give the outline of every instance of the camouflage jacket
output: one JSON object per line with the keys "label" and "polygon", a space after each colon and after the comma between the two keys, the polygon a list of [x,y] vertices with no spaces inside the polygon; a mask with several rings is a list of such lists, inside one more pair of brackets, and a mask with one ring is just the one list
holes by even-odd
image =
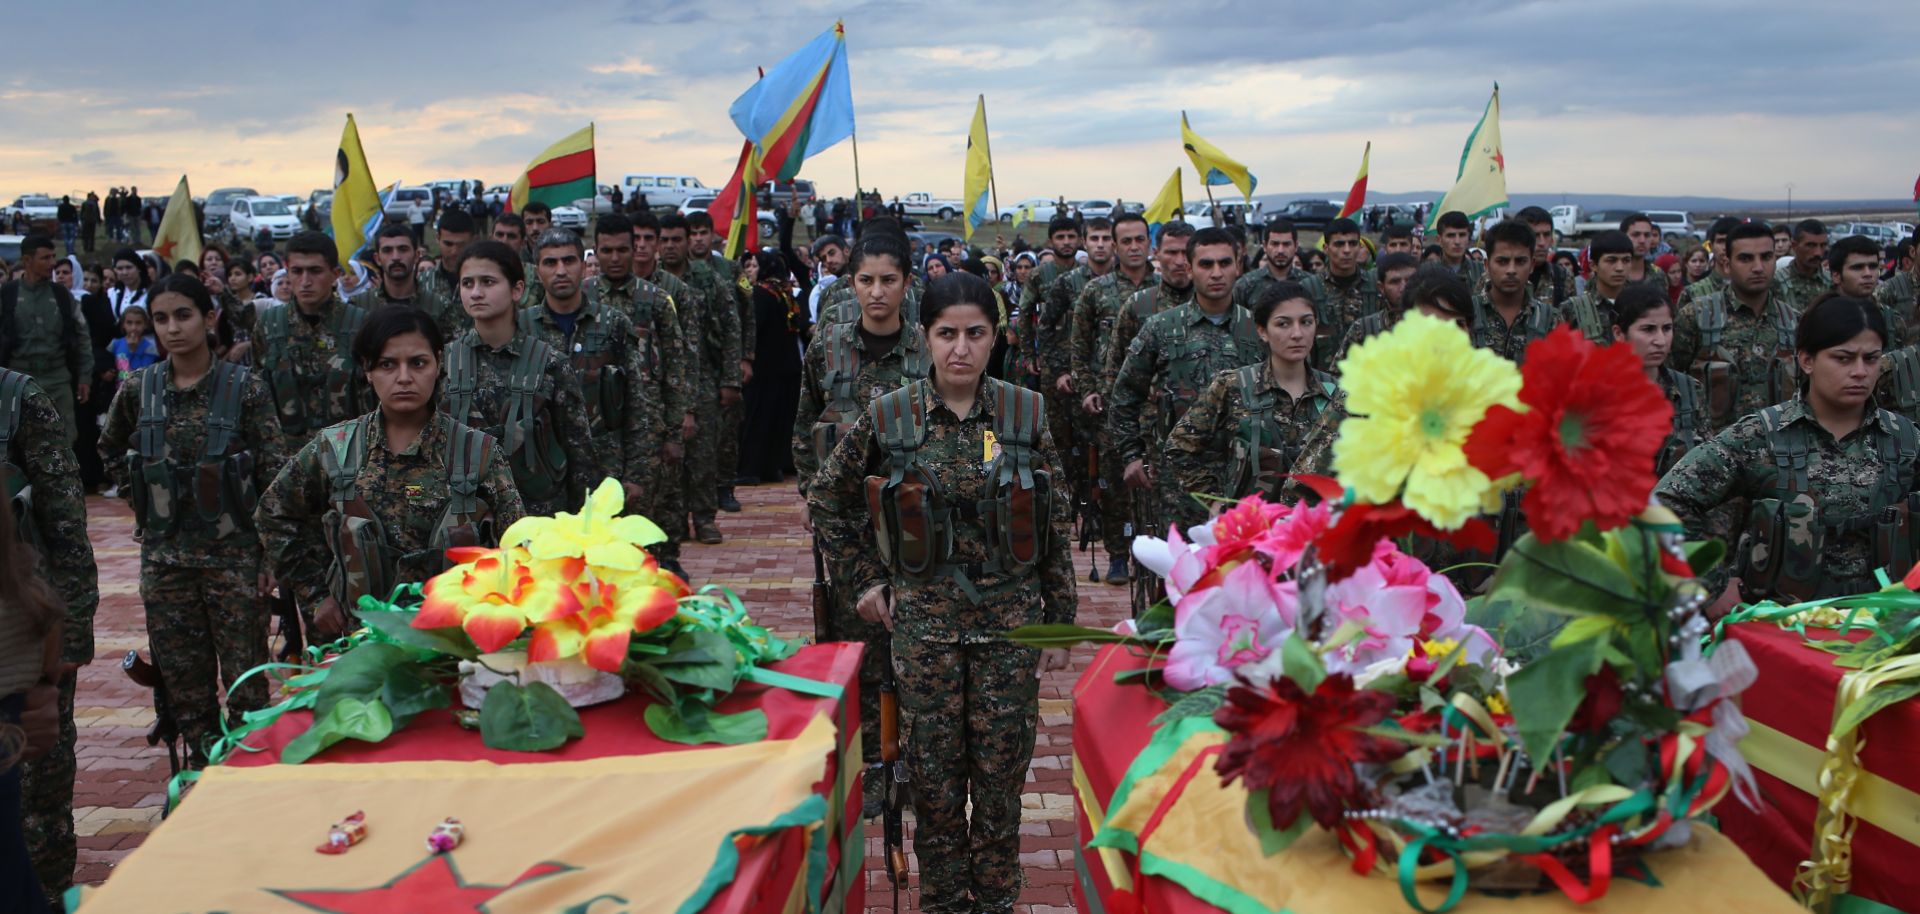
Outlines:
{"label": "camouflage jacket", "polygon": [[1711,427],[1717,430],[1762,407],[1794,397],[1798,388],[1793,357],[1799,312],[1772,291],[1759,314],[1739,303],[1730,290],[1703,297],[1682,308],[1676,316],[1673,343],[1667,366],[1694,376],[1705,385]]}
{"label": "camouflage jacket", "polygon": [[[565,353],[582,389],[596,462],[604,472],[625,481],[644,485],[651,475],[650,468],[663,423],[651,358],[625,312],[585,299],[571,334],[562,329],[545,303],[519,313],[521,330],[532,329],[557,352]],[[591,337],[605,337],[604,342],[590,343]]]}
{"label": "camouflage jacket", "polygon": [[1216,324],[1192,301],[1151,317],[1130,344],[1110,393],[1107,412],[1108,430],[1123,466],[1137,459],[1160,457],[1163,437],[1220,372],[1263,361],[1268,352],[1254,331],[1251,313],[1230,304],[1223,323]]}
{"label": "camouflage jacket", "polygon": [[756,338],[755,316],[750,288],[746,284],[738,264],[715,251],[698,264],[713,273],[717,285],[723,290],[731,293],[736,307],[742,342],[742,357],[751,360],[754,356],[752,343]]}
{"label": "camouflage jacket", "polygon": [[1135,285],[1118,268],[1089,282],[1074,302],[1072,314],[1070,366],[1075,393],[1082,398],[1090,393],[1104,393],[1107,387],[1105,367],[1113,328],[1126,304],[1133,296],[1156,285],[1159,277],[1149,271],[1142,283]]}
{"label": "camouflage jacket", "polygon": [[[826,325],[819,330],[806,349],[802,367],[798,408],[792,433],[792,451],[800,493],[805,497],[823,462],[819,451],[829,452],[874,398],[930,374],[931,356],[922,328],[903,322],[897,342],[876,358],[865,350],[857,322]],[[836,363],[856,366],[849,376],[833,369]]]}
{"label": "camouflage jacket", "polygon": [[[1290,473],[1310,432],[1337,392],[1335,376],[1309,368],[1305,394],[1297,399],[1274,382],[1270,359],[1256,365],[1215,375],[1204,394],[1184,414],[1168,436],[1164,449],[1165,471],[1171,473],[1180,491],[1237,499],[1261,490],[1278,492],[1282,474]],[[1174,519],[1184,526],[1204,521],[1202,514]],[[1189,498],[1181,501],[1198,512],[1199,504]]]}
{"label": "camouflage jacket", "polygon": [[690,269],[684,279],[657,266],[652,276],[642,278],[663,288],[673,300],[682,323],[682,334],[692,358],[696,405],[715,397],[717,387],[741,385],[738,355],[740,348],[737,317],[731,309],[713,304],[724,301],[714,296],[703,276],[710,277],[710,273],[697,273]]}
{"label": "camouflage jacket", "polygon": [[1616,312],[1614,300],[1603,298],[1595,285],[1590,283],[1586,290],[1562,302],[1558,309],[1559,320],[1578,330],[1595,344],[1606,345],[1613,342],[1613,324]]}
{"label": "camouflage jacket", "polygon": [[1659,385],[1673,408],[1670,432],[1656,458],[1655,475],[1663,475],[1685,455],[1709,435],[1710,427],[1704,386],[1699,381],[1669,367],[1662,367],[1659,374]]}
{"label": "camouflage jacket", "polygon": [[[517,398],[510,389],[514,364],[532,338],[520,332],[498,349],[485,344],[473,330],[450,342],[443,357],[439,409],[451,415],[454,408],[450,373],[456,346],[472,350],[476,383],[468,409],[453,418],[472,428],[483,430],[503,444],[499,452],[515,470],[515,481],[529,514],[544,515],[574,508],[604,478],[604,471],[597,461],[582,391],[577,377],[560,352],[552,352],[539,373],[534,392],[537,414],[520,419],[534,431],[507,429],[507,420]],[[551,435],[551,443],[565,456],[565,480],[527,479],[522,449],[541,446],[541,425]],[[531,498],[529,493],[551,488],[556,494],[543,498]]]}
{"label": "camouflage jacket", "polygon": [[1132,343],[1148,319],[1158,314],[1193,300],[1193,287],[1175,288],[1167,285],[1164,279],[1128,297],[1114,319],[1113,326],[1105,345],[1099,389],[1110,396],[1122,363]]}
{"label": "camouflage jacket", "polygon": [[[266,384],[283,432],[294,446],[322,427],[357,415],[372,403],[373,395],[351,353],[350,332],[345,340],[334,325],[356,332],[366,315],[342,309],[356,309],[336,297],[330,298],[314,316],[303,313],[295,303],[276,304],[258,317],[251,353],[257,376]],[[287,332],[284,338],[267,331],[283,322]]]}
{"label": "camouflage jacket", "polygon": [[[32,491],[32,518],[15,518],[31,524],[48,571],[47,578],[66,606],[62,658],[66,663],[87,663],[94,658],[93,622],[99,601],[98,574],[93,550],[87,531],[87,514],[74,450],[67,442],[65,425],[50,397],[34,381],[22,377],[23,387],[16,405],[0,398],[0,426],[11,431],[2,459],[20,472]],[[0,383],[17,373],[0,368]]]}
{"label": "camouflage jacket", "polygon": [[1920,295],[1915,287],[1920,286],[1912,272],[1898,272],[1891,278],[1881,283],[1875,292],[1875,300],[1883,307],[1888,309],[1897,320],[1898,329],[1889,328],[1902,341],[1897,344],[1890,344],[1887,348],[1916,343],[1920,343]]}
{"label": "camouflage jacket", "polygon": [[1512,323],[1506,322],[1485,295],[1476,295],[1473,303],[1474,313],[1469,329],[1471,340],[1476,347],[1488,349],[1516,364],[1523,364],[1527,346],[1534,341],[1545,337],[1559,322],[1554,310],[1544,302],[1529,298],[1526,305]]}
{"label": "camouflage jacket", "polygon": [[[379,521],[387,543],[397,556],[395,581],[421,583],[442,568],[441,556],[430,553],[429,543],[450,499],[447,464],[455,421],[437,412],[413,444],[396,453],[388,448],[382,415],[378,409],[366,416],[365,457],[353,488]],[[274,574],[303,607],[317,607],[330,594],[329,577],[335,560],[327,540],[325,516],[333,509],[332,482],[320,451],[330,445],[317,435],[300,449],[264,492],[254,520]],[[491,452],[482,473],[478,497],[491,511],[495,536],[525,514],[504,453],[496,446]]]}
{"label": "camouflage jacket", "polygon": [[1467,284],[1471,292],[1476,296],[1483,295],[1486,287],[1486,273],[1484,263],[1476,258],[1469,252],[1457,266],[1446,265],[1443,257],[1440,263],[1462,278]]}
{"label": "camouflage jacket", "polygon": [[[1332,445],[1337,438],[1341,424],[1348,415],[1345,389],[1336,391],[1330,402],[1320,411],[1311,428],[1307,430],[1302,442],[1300,452],[1292,467],[1291,474],[1332,476]],[[1286,491],[1295,496],[1302,491],[1296,482]]]}
{"label": "camouflage jacket", "polygon": [[[1071,373],[1073,320],[1077,304],[1082,292],[1097,278],[1088,264],[1081,264],[1066,272],[1047,287],[1040,313],[1037,341],[1042,358],[1045,393],[1053,390],[1053,379]],[[1116,267],[1110,261],[1108,274]]]}
{"label": "camouflage jacket", "polygon": [[[109,409],[98,444],[104,464],[125,497],[132,501],[138,480],[130,473],[129,454],[135,450],[135,436],[142,411],[142,379],[146,372],[162,372],[166,419],[164,439],[167,461],[180,471],[192,468],[202,457],[216,373],[212,369],[190,388],[178,389],[172,383],[171,361],[160,361],[138,372],[118,389]],[[250,522],[253,505],[242,505],[245,516],[230,519],[236,525],[192,523],[193,488],[190,484],[179,487],[181,503],[170,507],[183,521],[166,537],[142,531],[142,562],[201,568],[232,567],[259,560],[261,543],[253,530],[237,528]],[[249,370],[229,454],[250,454],[253,492],[264,492],[286,459],[285,438],[274,416],[273,399],[258,371]]]}
{"label": "camouflage jacket", "polygon": [[[700,297],[709,304],[709,311],[717,321],[712,332],[722,335],[724,340],[719,358],[733,362],[735,376],[739,374],[738,363],[749,356],[751,348],[743,331],[746,325],[741,319],[741,289],[713,269],[710,260],[696,260],[689,263],[685,279]],[[737,376],[731,386],[739,386],[743,383]]]}
{"label": "camouflage jacket", "polygon": [[430,316],[439,328],[444,339],[451,341],[473,325],[460,300],[457,275],[448,273],[433,264],[423,264],[416,277],[417,291],[413,302]]}
{"label": "camouflage jacket", "polygon": [[[1048,294],[1053,284],[1073,268],[1063,268],[1056,262],[1039,264],[1033,271],[1024,287],[1016,310],[1015,327],[1016,345],[1035,368],[1037,374],[1045,375],[1051,362],[1045,347],[1052,331],[1046,326]],[[1049,388],[1057,374],[1043,378],[1042,390]]]}
{"label": "camouflage jacket", "polygon": [[1576,283],[1570,271],[1561,264],[1551,261],[1543,265],[1536,266],[1529,278],[1527,286],[1527,294],[1532,298],[1540,300],[1557,307],[1574,295]]}
{"label": "camouflage jacket", "polygon": [[1232,294],[1233,303],[1251,312],[1262,288],[1285,281],[1304,283],[1308,275],[1291,269],[1286,276],[1276,277],[1269,266],[1264,265],[1260,268],[1240,277],[1234,284]]}
{"label": "camouflage jacket", "polygon": [[[1654,494],[1686,524],[1690,538],[1707,538],[1712,512],[1735,499],[1793,501],[1798,493],[1809,497],[1815,514],[1798,518],[1783,551],[1812,553],[1797,557],[1783,554],[1783,570],[1801,578],[1812,575],[1834,583],[1842,594],[1874,589],[1874,525],[1868,521],[1897,496],[1903,498],[1915,489],[1914,428],[1907,419],[1871,406],[1861,427],[1838,440],[1820,424],[1804,401],[1796,397],[1762,412],[1749,414],[1689,452],[1660,480]],[[1730,574],[1741,573],[1742,559],[1755,558],[1756,538],[1764,534],[1750,522],[1740,545],[1721,566],[1704,577],[1710,593],[1718,593]],[[1742,579],[1747,600],[1776,597],[1756,581]],[[1790,469],[1782,470],[1779,451],[1798,446],[1806,453],[1788,459]]]}
{"label": "camouflage jacket", "polygon": [[[954,578],[942,576],[923,581],[893,577],[880,560],[865,491],[867,477],[889,475],[890,456],[875,434],[872,413],[864,410],[816,476],[807,496],[817,536],[836,582],[845,582],[856,599],[877,583],[893,585],[895,637],[948,643],[998,643],[1009,629],[1032,623],[1072,623],[1077,613],[1077,600],[1070,547],[1070,498],[1066,497],[1060,460],[1044,421],[1031,468],[1052,477],[1055,495],[1049,499],[1045,550],[1035,565],[1012,574],[986,573],[969,576],[971,583],[985,594],[978,605],[968,598]],[[919,465],[933,477],[948,505],[973,505],[992,494],[985,470],[998,393],[993,384],[984,384],[964,419],[949,410],[929,382],[913,385],[926,414],[926,436],[919,451]],[[963,566],[987,561],[991,555],[983,522],[954,512],[951,564]]]}
{"label": "camouflage jacket", "polygon": [[23,280],[4,284],[16,298],[12,325],[0,329],[9,339],[1,347],[10,353],[7,366],[45,381],[74,384],[85,383],[94,374],[93,349],[88,342],[88,326],[77,299],[66,290],[56,288],[51,281],[30,285]]}
{"label": "camouflage jacket", "polygon": [[1824,264],[1811,276],[1802,274],[1794,262],[1776,268],[1775,281],[1789,306],[1797,312],[1802,312],[1826,291],[1834,287],[1834,283]]}
{"label": "camouflage jacket", "polygon": [[1348,329],[1368,315],[1378,312],[1386,307],[1376,279],[1364,269],[1343,281],[1330,276],[1310,275],[1302,282],[1312,297],[1317,319],[1316,336],[1312,360],[1313,366],[1328,371],[1336,370]]}
{"label": "camouflage jacket", "polygon": [[658,430],[663,439],[654,441],[655,446],[667,440],[677,441],[681,419],[692,411],[694,394],[694,365],[689,344],[684,336],[676,302],[662,287],[630,275],[617,285],[600,275],[586,279],[584,293],[589,301],[597,301],[627,315],[640,342],[643,357],[650,361],[649,371],[655,386],[653,397],[659,402],[662,425]]}

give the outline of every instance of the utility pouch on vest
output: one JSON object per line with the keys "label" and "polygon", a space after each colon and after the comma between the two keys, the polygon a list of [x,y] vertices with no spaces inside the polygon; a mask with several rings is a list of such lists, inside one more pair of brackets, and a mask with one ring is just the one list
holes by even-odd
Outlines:
{"label": "utility pouch on vest", "polygon": [[846,429],[840,423],[823,421],[814,423],[811,430],[811,442],[815,459],[822,466],[827,461]]}
{"label": "utility pouch on vest", "polygon": [[1822,579],[1820,563],[1825,536],[1817,507],[1809,493],[1798,493],[1787,499],[1758,499],[1752,502],[1746,530],[1742,541],[1738,574],[1742,582],[1743,599],[1773,599],[1783,602],[1814,599],[1819,592]]}
{"label": "utility pouch on vest", "polygon": [[344,610],[353,610],[360,595],[387,595],[393,590],[392,571],[384,559],[386,551],[384,530],[377,519],[346,514],[336,508],[329,511],[323,519],[324,527],[328,532],[329,546],[336,559],[329,576],[330,589]]}
{"label": "utility pouch on vest", "polygon": [[1022,485],[1017,479],[1001,487],[1001,497],[983,501],[979,506],[989,542],[1007,567],[999,569],[1005,574],[1034,564],[1043,556],[1051,515],[1051,502],[1054,495],[1049,474],[1044,469],[1031,472],[1032,485]]}
{"label": "utility pouch on vest", "polygon": [[32,486],[23,468],[13,461],[11,443],[18,430],[19,417],[24,407],[24,397],[29,377],[23,373],[0,370],[0,483],[13,511],[17,534],[22,541],[39,548],[42,544],[32,509]]}
{"label": "utility pouch on vest", "polygon": [[952,554],[952,532],[947,510],[936,482],[917,467],[911,467],[901,474],[898,483],[887,477],[867,477],[866,490],[882,561],[897,573],[910,579],[925,580]]}
{"label": "utility pouch on vest", "polygon": [[1739,417],[1734,414],[1735,404],[1735,395],[1731,363],[1723,361],[1706,361],[1694,366],[1689,373],[1701,382],[1706,392],[1706,405],[1711,424],[1715,428],[1723,428]]}
{"label": "utility pouch on vest", "polygon": [[22,541],[39,549],[43,546],[32,511],[32,488],[23,472],[9,462],[0,462],[0,482],[4,483],[5,491],[15,518],[16,533]]}
{"label": "utility pouch on vest", "polygon": [[1920,501],[1920,496],[1909,494],[1897,504],[1886,507],[1879,514],[1873,529],[1874,545],[1873,562],[1875,568],[1886,568],[1890,576],[1903,575],[1913,564],[1911,520],[1916,501]]}

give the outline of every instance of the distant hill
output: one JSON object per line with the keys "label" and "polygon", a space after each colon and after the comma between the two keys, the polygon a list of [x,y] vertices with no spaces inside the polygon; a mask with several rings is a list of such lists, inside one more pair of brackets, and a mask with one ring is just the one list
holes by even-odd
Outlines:
{"label": "distant hill", "polygon": [[[1724,213],[1783,212],[1789,207],[1786,199],[1742,199],[1718,197],[1577,193],[1514,193],[1510,195],[1511,209],[1534,205],[1549,207],[1564,204],[1576,204],[1588,209],[1680,209],[1690,211],[1696,218],[1709,217]],[[1911,199],[1813,200],[1796,198],[1790,203],[1793,212],[1820,213],[1912,212],[1916,206]],[[1346,191],[1258,194],[1255,199],[1264,203],[1268,212],[1292,200],[1305,199],[1343,201]],[[1392,193],[1369,192],[1368,203],[1430,204],[1444,195],[1441,191]]]}

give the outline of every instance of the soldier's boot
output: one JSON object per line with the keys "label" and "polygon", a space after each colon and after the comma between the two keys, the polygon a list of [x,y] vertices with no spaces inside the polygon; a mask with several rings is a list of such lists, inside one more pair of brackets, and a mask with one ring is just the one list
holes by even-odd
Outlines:
{"label": "soldier's boot", "polygon": [[717,545],[723,542],[723,537],[717,526],[714,518],[696,518],[694,520],[694,527],[695,537],[698,542],[707,545]]}
{"label": "soldier's boot", "polygon": [[674,558],[657,558],[658,567],[675,575],[685,581],[691,586],[692,580],[676,557]]}
{"label": "soldier's boot", "polygon": [[1130,575],[1130,563],[1128,558],[1124,556],[1113,556],[1110,560],[1105,580],[1107,584],[1114,586],[1125,586],[1128,582]]}
{"label": "soldier's boot", "polygon": [[720,510],[731,513],[737,513],[742,511],[742,506],[735,496],[734,486],[724,486],[719,488],[718,501],[718,506]]}

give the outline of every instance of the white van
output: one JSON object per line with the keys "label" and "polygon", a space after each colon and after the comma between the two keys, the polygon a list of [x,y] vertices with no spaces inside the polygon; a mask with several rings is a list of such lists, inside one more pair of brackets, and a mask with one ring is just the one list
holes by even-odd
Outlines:
{"label": "white van", "polygon": [[664,206],[679,207],[693,196],[716,195],[715,191],[707,187],[696,177],[688,175],[656,173],[631,173],[623,176],[622,183],[625,195],[629,197],[636,193],[644,194],[649,206],[657,207]]}

